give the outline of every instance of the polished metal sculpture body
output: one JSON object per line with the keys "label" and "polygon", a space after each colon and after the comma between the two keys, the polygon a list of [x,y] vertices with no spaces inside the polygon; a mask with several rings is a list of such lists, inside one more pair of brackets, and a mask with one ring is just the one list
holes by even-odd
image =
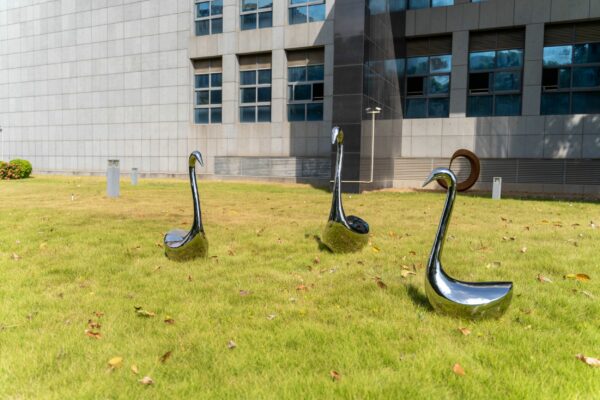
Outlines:
{"label": "polished metal sculpture body", "polygon": [[183,230],[177,229],[169,231],[164,237],[165,253],[168,258],[177,261],[184,261],[200,257],[207,257],[208,253],[208,242],[202,224],[200,203],[196,178],[195,169],[196,160],[203,167],[203,160],[200,152],[194,151],[189,158],[189,175],[192,193],[194,210],[194,220],[191,230],[187,232]]}
{"label": "polished metal sculpture body", "polygon": [[499,317],[504,313],[510,304],[512,297],[512,290],[513,286],[511,282],[488,282],[474,283],[458,281],[450,277],[444,272],[440,261],[446,234],[450,220],[457,191],[457,184],[455,175],[451,170],[444,168],[438,168],[433,171],[423,186],[437,179],[443,179],[448,187],[448,194],[441,219],[427,266],[426,272],[425,287],[428,300],[434,309],[454,316],[474,319],[490,317]]}
{"label": "polished metal sculpture body", "polygon": [[332,204],[329,219],[322,235],[322,242],[333,252],[339,253],[354,252],[362,249],[368,242],[369,224],[357,216],[346,216],[343,208],[341,194],[341,174],[343,158],[343,147],[344,135],[342,130],[338,127],[334,127],[332,131],[332,144],[337,144],[337,150]]}

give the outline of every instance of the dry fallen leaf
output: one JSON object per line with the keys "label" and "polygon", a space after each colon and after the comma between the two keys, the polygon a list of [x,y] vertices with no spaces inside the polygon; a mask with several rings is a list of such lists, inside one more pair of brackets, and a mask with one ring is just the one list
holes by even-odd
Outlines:
{"label": "dry fallen leaf", "polygon": [[101,327],[101,326],[98,322],[94,322],[95,321],[91,320],[92,319],[88,320],[88,327],[91,329],[100,329]]}
{"label": "dry fallen leaf", "polygon": [[381,251],[380,250],[377,246],[372,246],[373,251],[377,253]]}
{"label": "dry fallen leaf", "polygon": [[140,374],[139,373],[138,367],[135,364],[131,366],[131,371],[136,375]]}
{"label": "dry fallen leaf", "polygon": [[120,368],[122,366],[123,358],[121,357],[112,357],[108,362],[109,367],[112,369]]}
{"label": "dry fallen leaf", "polygon": [[20,260],[21,258],[18,254],[14,253],[13,252],[11,258],[16,261]]}
{"label": "dry fallen leaf", "polygon": [[91,338],[96,339],[101,339],[101,337],[102,337],[100,332],[98,332],[91,330],[87,329],[83,332],[85,332],[85,335]]}
{"label": "dry fallen leaf", "polygon": [[153,385],[154,383],[154,381],[148,376],[146,376],[139,381],[139,382],[144,385]]}
{"label": "dry fallen leaf", "polygon": [[171,325],[175,324],[175,320],[171,317],[170,316],[166,316],[164,320],[165,323]]}
{"label": "dry fallen leaf", "polygon": [[97,318],[99,318],[105,315],[104,312],[96,311],[93,313],[95,314]]}
{"label": "dry fallen leaf", "polygon": [[579,281],[583,282],[588,281],[591,279],[588,275],[580,273],[576,274],[568,274],[563,277],[566,279],[570,279]]}
{"label": "dry fallen leaf", "polygon": [[546,283],[550,283],[554,282],[550,279],[540,274],[537,275],[537,279],[539,282]]}
{"label": "dry fallen leaf", "polygon": [[577,354],[575,357],[588,365],[592,367],[600,367],[600,359],[595,358],[591,357],[584,356],[583,354]]}
{"label": "dry fallen leaf", "polygon": [[300,286],[299,284],[296,288],[297,291],[308,291],[309,289],[308,287],[302,284]]}
{"label": "dry fallen leaf", "polygon": [[172,355],[172,351],[168,351],[160,357],[160,361],[161,363],[165,363],[171,356]]}
{"label": "dry fallen leaf", "polygon": [[465,336],[467,336],[471,334],[471,330],[465,327],[461,327],[463,328],[458,328],[459,331]]}
{"label": "dry fallen leaf", "polygon": [[136,314],[140,317],[146,317],[144,318],[154,317],[155,315],[155,313],[150,311],[145,310],[142,308],[138,306],[134,306]]}
{"label": "dry fallen leaf", "polygon": [[334,370],[331,370],[330,373],[330,375],[333,381],[337,381],[341,380],[341,374],[338,372]]}
{"label": "dry fallen leaf", "polygon": [[267,318],[268,320],[272,320],[276,318],[276,314],[271,314],[267,316]]}
{"label": "dry fallen leaf", "polygon": [[236,348],[237,346],[237,345],[233,340],[229,340],[227,344],[228,349],[230,349],[231,350]]}
{"label": "dry fallen leaf", "polygon": [[375,277],[374,280],[375,280],[378,287],[382,289],[387,289],[387,285],[384,283],[380,277]]}
{"label": "dry fallen leaf", "polygon": [[253,292],[245,290],[240,290],[239,293],[240,296],[244,297],[249,295]]}
{"label": "dry fallen leaf", "polygon": [[465,372],[463,368],[460,364],[456,363],[453,367],[452,370],[456,375],[463,376],[465,375]]}
{"label": "dry fallen leaf", "polygon": [[527,247],[522,247],[524,248],[521,248],[520,252],[522,253],[526,253],[527,251]]}
{"label": "dry fallen leaf", "polygon": [[401,276],[402,278],[406,278],[411,275],[416,275],[416,273],[412,271],[408,270],[405,270],[401,271]]}

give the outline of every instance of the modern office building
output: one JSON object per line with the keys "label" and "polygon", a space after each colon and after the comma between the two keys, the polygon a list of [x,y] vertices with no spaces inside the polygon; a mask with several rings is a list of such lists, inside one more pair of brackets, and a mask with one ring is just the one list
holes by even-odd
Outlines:
{"label": "modern office building", "polygon": [[[162,176],[186,173],[188,153],[197,148],[206,156],[205,176],[226,179],[270,179],[327,184],[331,174],[332,149],[329,132],[334,124],[343,127],[346,139],[345,175],[348,190],[358,191],[389,187],[418,186],[434,166],[444,165],[457,148],[473,150],[482,160],[481,188],[489,187],[493,176],[502,176],[505,188],[522,191],[600,193],[600,0],[9,0],[0,0],[0,143],[2,159],[23,158],[31,160],[37,173],[67,173],[104,174],[108,159],[120,159],[123,172],[137,166],[142,174]],[[375,118],[375,138],[372,142],[372,118]],[[463,163],[455,165],[464,174]]]}

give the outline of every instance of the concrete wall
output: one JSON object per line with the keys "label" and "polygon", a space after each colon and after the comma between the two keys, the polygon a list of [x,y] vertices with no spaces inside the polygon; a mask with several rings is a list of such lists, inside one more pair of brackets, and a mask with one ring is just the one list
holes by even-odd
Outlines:
{"label": "concrete wall", "polygon": [[[0,125],[3,129],[0,145],[0,157],[5,160],[20,157],[31,160],[36,172],[66,172],[103,173],[108,158],[120,158],[122,171],[138,166],[140,173],[170,174],[186,172],[187,156],[195,148],[206,154],[207,166],[201,173],[214,173],[215,157],[311,157],[317,159],[329,158],[330,144],[333,42],[333,2],[328,2],[328,21],[287,26],[287,2],[275,1],[273,9],[273,28],[239,32],[239,0],[224,0],[224,34],[195,37],[193,30],[193,0],[0,0]],[[324,47],[326,67],[324,121],[317,123],[287,123],[287,79],[286,50],[314,47]],[[238,115],[239,77],[237,55],[270,51],[273,64],[272,124],[240,124]],[[223,125],[193,125],[193,70],[191,59],[222,56],[224,73],[223,94]]]}
{"label": "concrete wall", "polygon": [[185,169],[185,155],[198,145],[190,130],[191,72],[187,51],[190,28],[191,5],[189,1],[78,0],[33,1],[28,0],[0,0],[0,123],[3,127],[2,142],[2,159],[21,157],[31,160],[36,171],[104,171],[107,158],[120,158],[122,169],[139,167],[142,172],[174,173]]}

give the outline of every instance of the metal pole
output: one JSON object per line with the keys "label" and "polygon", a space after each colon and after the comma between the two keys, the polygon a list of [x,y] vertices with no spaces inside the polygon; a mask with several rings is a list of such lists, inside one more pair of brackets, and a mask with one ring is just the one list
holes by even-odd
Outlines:
{"label": "metal pole", "polygon": [[[375,140],[375,121],[376,115],[381,113],[381,107],[376,107],[373,109],[369,107],[365,110],[367,114],[371,114],[372,118],[372,126],[371,149],[371,162],[370,181],[362,181],[360,180],[356,181],[352,181],[342,180],[341,183],[373,183],[374,179],[374,162]],[[332,182],[334,181],[329,181]]]}

